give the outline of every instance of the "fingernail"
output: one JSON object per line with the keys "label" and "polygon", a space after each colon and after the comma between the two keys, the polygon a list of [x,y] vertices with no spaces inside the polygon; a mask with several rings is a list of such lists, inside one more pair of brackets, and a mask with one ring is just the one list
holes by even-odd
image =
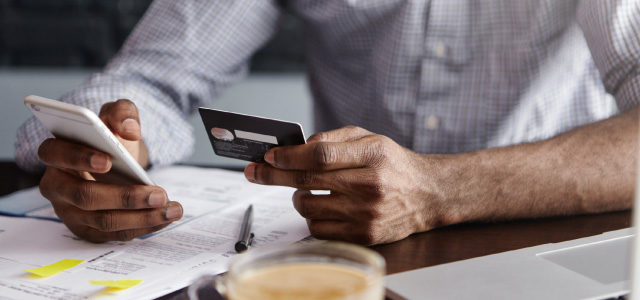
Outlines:
{"label": "fingernail", "polygon": [[244,173],[246,178],[251,182],[255,182],[255,164],[251,163],[245,168]]}
{"label": "fingernail", "polygon": [[90,159],[91,168],[101,170],[107,167],[107,161],[106,157],[103,156],[105,155],[98,154],[93,154]]}
{"label": "fingernail", "polygon": [[137,133],[138,129],[139,131],[139,126],[136,120],[129,118],[127,119],[126,119],[122,122],[123,130],[124,132],[129,133]]}
{"label": "fingernail", "polygon": [[265,161],[272,165],[274,165],[275,162],[274,157],[274,151],[267,151],[269,152],[265,153],[264,158]]}
{"label": "fingernail", "polygon": [[148,203],[150,207],[162,207],[164,206],[166,202],[166,198],[164,193],[157,191],[155,191],[150,194],[148,199]]}
{"label": "fingernail", "polygon": [[182,207],[178,205],[174,205],[167,207],[167,208],[165,212],[165,218],[169,220],[174,219],[181,217],[182,213]]}

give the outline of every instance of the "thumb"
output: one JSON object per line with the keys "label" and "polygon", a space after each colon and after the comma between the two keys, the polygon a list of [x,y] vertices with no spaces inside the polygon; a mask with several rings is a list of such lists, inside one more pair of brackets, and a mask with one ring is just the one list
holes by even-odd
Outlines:
{"label": "thumb", "polygon": [[114,134],[126,140],[137,141],[141,139],[141,129],[138,111],[136,105],[131,101],[126,99],[122,99],[117,101],[104,104],[100,112],[100,117],[105,124],[111,129]]}
{"label": "thumb", "polygon": [[322,142],[345,142],[354,141],[362,138],[366,136],[373,135],[373,133],[367,130],[360,127],[354,126],[347,126],[338,129],[321,132],[315,134],[308,138],[307,143]]}

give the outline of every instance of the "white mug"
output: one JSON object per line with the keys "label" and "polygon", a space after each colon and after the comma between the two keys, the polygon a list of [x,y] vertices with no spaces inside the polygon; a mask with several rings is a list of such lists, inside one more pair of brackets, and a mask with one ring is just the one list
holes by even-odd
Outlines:
{"label": "white mug", "polygon": [[299,300],[310,299],[352,300],[367,299],[384,299],[384,289],[385,261],[380,255],[369,249],[357,245],[335,242],[319,242],[300,245],[285,245],[253,249],[237,256],[232,262],[227,273],[221,276],[203,276],[187,289],[190,299],[201,299],[198,295],[201,290],[213,287],[224,297],[229,300],[260,299],[268,300],[275,299],[295,299]]}

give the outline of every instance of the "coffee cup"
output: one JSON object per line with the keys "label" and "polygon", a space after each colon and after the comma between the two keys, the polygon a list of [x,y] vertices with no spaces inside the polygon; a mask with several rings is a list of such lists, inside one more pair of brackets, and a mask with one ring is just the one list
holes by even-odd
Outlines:
{"label": "coffee cup", "polygon": [[374,251],[360,246],[337,242],[316,242],[302,245],[284,245],[252,249],[234,258],[230,264],[228,272],[220,276],[205,276],[196,281],[188,290],[190,299],[203,299],[202,290],[213,287],[225,298],[229,300],[261,299],[268,300],[276,300],[295,299],[299,300],[314,299],[341,300],[384,299],[384,287],[385,263],[383,258]]}

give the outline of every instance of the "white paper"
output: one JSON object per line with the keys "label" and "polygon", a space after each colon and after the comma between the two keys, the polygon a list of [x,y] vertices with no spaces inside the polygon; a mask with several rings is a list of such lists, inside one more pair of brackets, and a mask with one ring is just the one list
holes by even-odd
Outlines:
{"label": "white paper", "polygon": [[[236,255],[234,248],[244,211],[249,204],[254,204],[254,221],[252,229],[256,236],[254,247],[278,243],[291,243],[309,236],[306,223],[293,208],[291,198],[294,190],[290,188],[262,186],[247,182],[242,173],[221,170],[190,167],[171,167],[150,171],[150,177],[166,190],[170,199],[182,203],[184,210],[184,218],[161,231],[130,242],[116,242],[101,244],[92,244],[75,238],[62,223],[28,218],[0,217],[0,295],[13,299],[43,299],[60,298],[69,299],[91,297],[115,297],[127,299],[150,299],[187,285],[201,274],[216,274],[226,270],[230,259]],[[35,279],[25,276],[25,269],[47,265],[63,259],[84,259],[84,263],[62,273],[43,279]],[[110,294],[105,293],[103,287],[90,284],[88,280],[116,280],[120,279],[141,279],[143,283],[130,289]],[[47,209],[41,209],[39,213],[46,214]]]}

